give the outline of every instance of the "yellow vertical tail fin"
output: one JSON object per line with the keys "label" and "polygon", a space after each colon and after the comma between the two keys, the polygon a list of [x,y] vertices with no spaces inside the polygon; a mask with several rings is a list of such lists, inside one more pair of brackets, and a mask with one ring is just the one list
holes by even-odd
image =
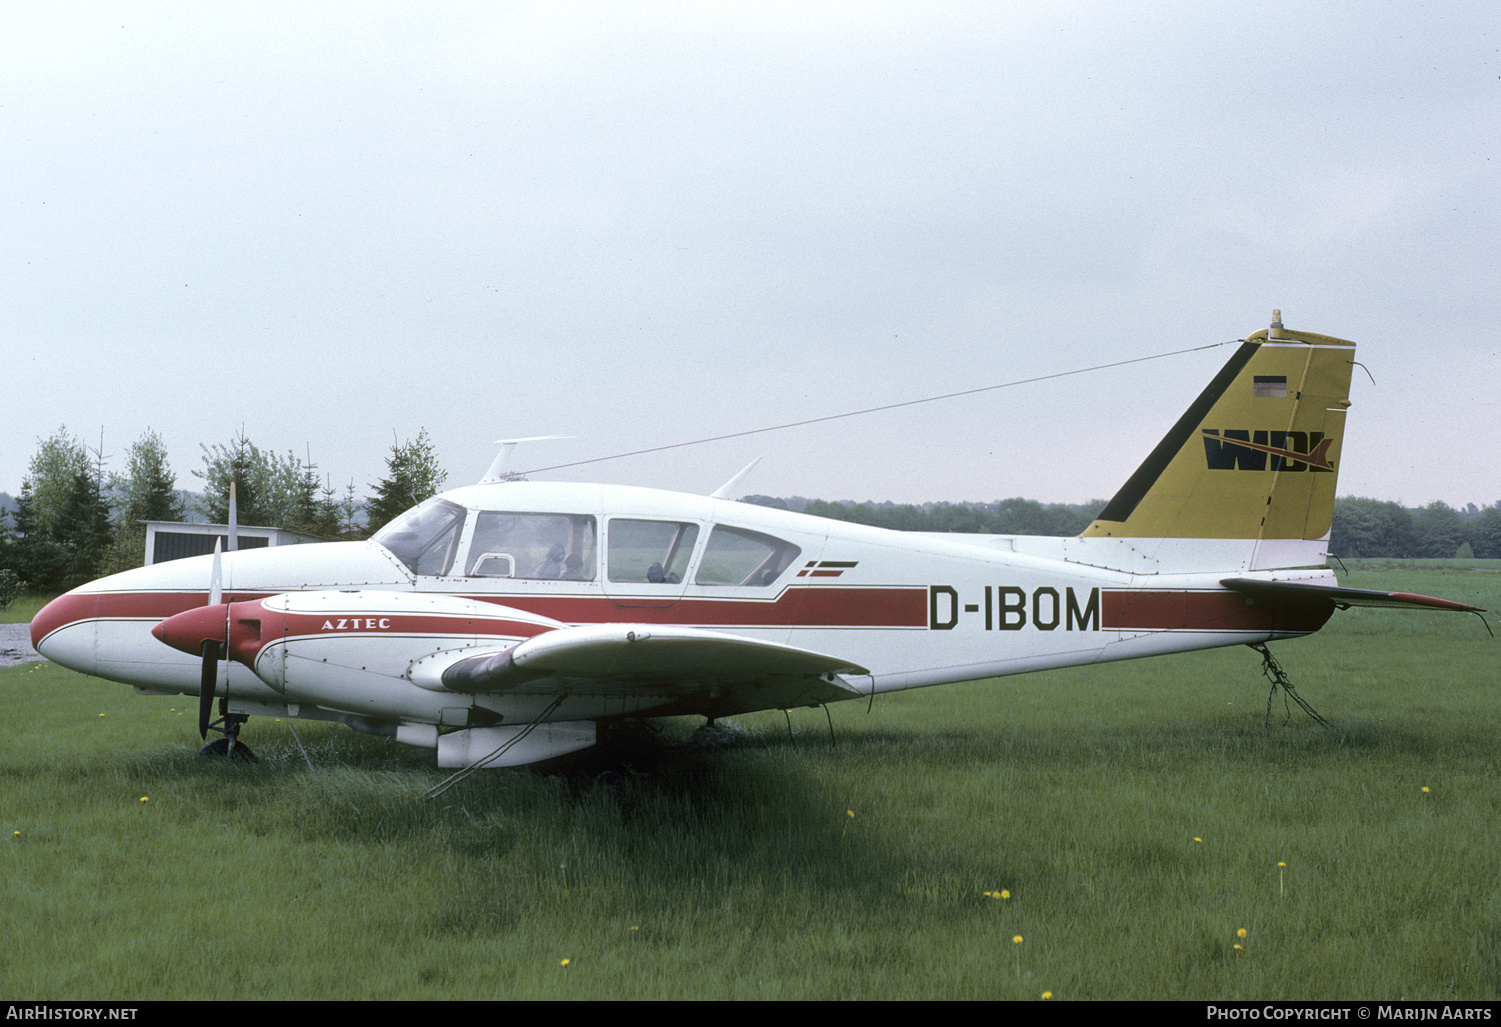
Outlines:
{"label": "yellow vertical tail fin", "polygon": [[1083,534],[1087,537],[1242,539],[1324,539],[1330,530],[1354,354],[1354,342],[1285,329],[1278,323],[1248,338]]}

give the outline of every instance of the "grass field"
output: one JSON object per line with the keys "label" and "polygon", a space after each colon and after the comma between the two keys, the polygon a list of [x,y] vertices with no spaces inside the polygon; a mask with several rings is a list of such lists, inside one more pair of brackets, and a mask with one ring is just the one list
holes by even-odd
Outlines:
{"label": "grass field", "polygon": [[[794,712],[791,742],[781,713],[743,718],[719,748],[692,741],[686,720],[616,760],[619,777],[597,782],[598,760],[568,773],[484,772],[428,803],[416,797],[442,778],[429,753],[322,724],[298,725],[318,770],[310,774],[285,723],[252,719],[243,736],[262,758],[248,767],[198,759],[193,700],[150,698],[42,663],[0,671],[0,825],[9,843],[2,894],[10,943],[0,949],[0,991],[12,999],[327,998],[950,998],[958,999],[1277,998],[1495,999],[1501,986],[1501,791],[1495,721],[1501,646],[1474,617],[1358,609],[1338,614],[1319,636],[1272,646],[1300,692],[1336,727],[1325,731],[1295,709],[1287,727],[1279,698],[1269,729],[1259,657],[1244,648],[950,686],[832,707],[837,747],[819,710]],[[1501,609],[1501,575],[1467,568],[1352,568],[1346,584],[1423,592]]]}

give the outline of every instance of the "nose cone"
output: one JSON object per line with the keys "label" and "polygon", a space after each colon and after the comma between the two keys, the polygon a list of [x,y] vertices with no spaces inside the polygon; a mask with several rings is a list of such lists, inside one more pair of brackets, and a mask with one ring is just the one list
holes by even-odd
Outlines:
{"label": "nose cone", "polygon": [[30,624],[30,634],[33,647],[50,661],[75,670],[91,674],[95,656],[96,596],[75,591],[60,596],[42,608]]}
{"label": "nose cone", "polygon": [[156,624],[152,629],[153,636],[171,647],[195,656],[201,653],[204,641],[215,641],[223,644],[227,639],[227,618],[229,610],[227,605],[221,604],[194,608],[172,616]]}
{"label": "nose cone", "polygon": [[30,623],[30,634],[32,646],[40,652],[44,640],[60,628],[78,619],[82,611],[78,608],[77,597],[72,592],[55,599],[42,608]]}

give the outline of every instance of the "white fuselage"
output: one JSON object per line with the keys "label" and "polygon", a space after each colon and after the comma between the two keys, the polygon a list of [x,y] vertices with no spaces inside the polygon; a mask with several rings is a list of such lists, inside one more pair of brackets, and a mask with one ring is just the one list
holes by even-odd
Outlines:
{"label": "white fuselage", "polygon": [[[900,533],[729,501],[633,487],[519,482],[462,487],[440,497],[451,514],[446,534],[420,556],[384,532],[376,541],[289,546],[223,555],[224,603],[290,593],[398,593],[477,600],[558,625],[624,624],[693,626],[834,655],[871,671],[848,682],[860,692],[893,690],[1295,636],[1318,629],[1324,617],[1251,600],[1219,585],[1229,575],[1332,584],[1332,573],[1306,566],[1322,563],[1322,542],[973,536]],[[152,637],[158,622],[208,602],[210,556],[159,564],[94,581],[55,600],[32,624],[37,650],[63,666],[154,692],[197,693],[201,663]],[[382,635],[379,618],[351,608],[344,623],[368,641],[360,658],[303,690],[288,676],[273,687],[246,666],[227,660],[220,667],[222,693],[263,713],[273,707],[301,716],[303,705],[336,714],[404,724],[445,724],[471,702],[525,720],[548,705],[540,696],[454,696],[414,682],[412,646]],[[574,700],[548,719],[582,721],[651,711],[693,712],[648,691]]]}

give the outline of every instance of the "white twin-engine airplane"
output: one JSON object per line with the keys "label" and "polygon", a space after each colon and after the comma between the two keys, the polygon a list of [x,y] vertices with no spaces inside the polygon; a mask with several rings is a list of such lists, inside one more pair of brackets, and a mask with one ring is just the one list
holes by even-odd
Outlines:
{"label": "white twin-engine airplane", "polygon": [[431,498],[366,541],[288,546],[177,560],[107,577],[56,598],[31,623],[32,642],[47,658],[77,671],[133,685],[140,693],[199,694],[201,734],[218,696],[224,734],[217,751],[234,751],[240,725],[252,715],[330,720],[435,750],[439,767],[512,766],[555,757],[596,744],[599,727],[620,719],[693,714],[712,718],[758,710],[812,706],[902,689],[1306,635],[1319,629],[1338,606],[1373,605],[1478,612],[1478,608],[1435,598],[1338,587],[1325,563],[1354,355],[1352,342],[1282,328],[1280,321],[1250,336],[1087,529],[1071,538],[904,533],[785,512],[714,497],[621,486],[490,480]]}

